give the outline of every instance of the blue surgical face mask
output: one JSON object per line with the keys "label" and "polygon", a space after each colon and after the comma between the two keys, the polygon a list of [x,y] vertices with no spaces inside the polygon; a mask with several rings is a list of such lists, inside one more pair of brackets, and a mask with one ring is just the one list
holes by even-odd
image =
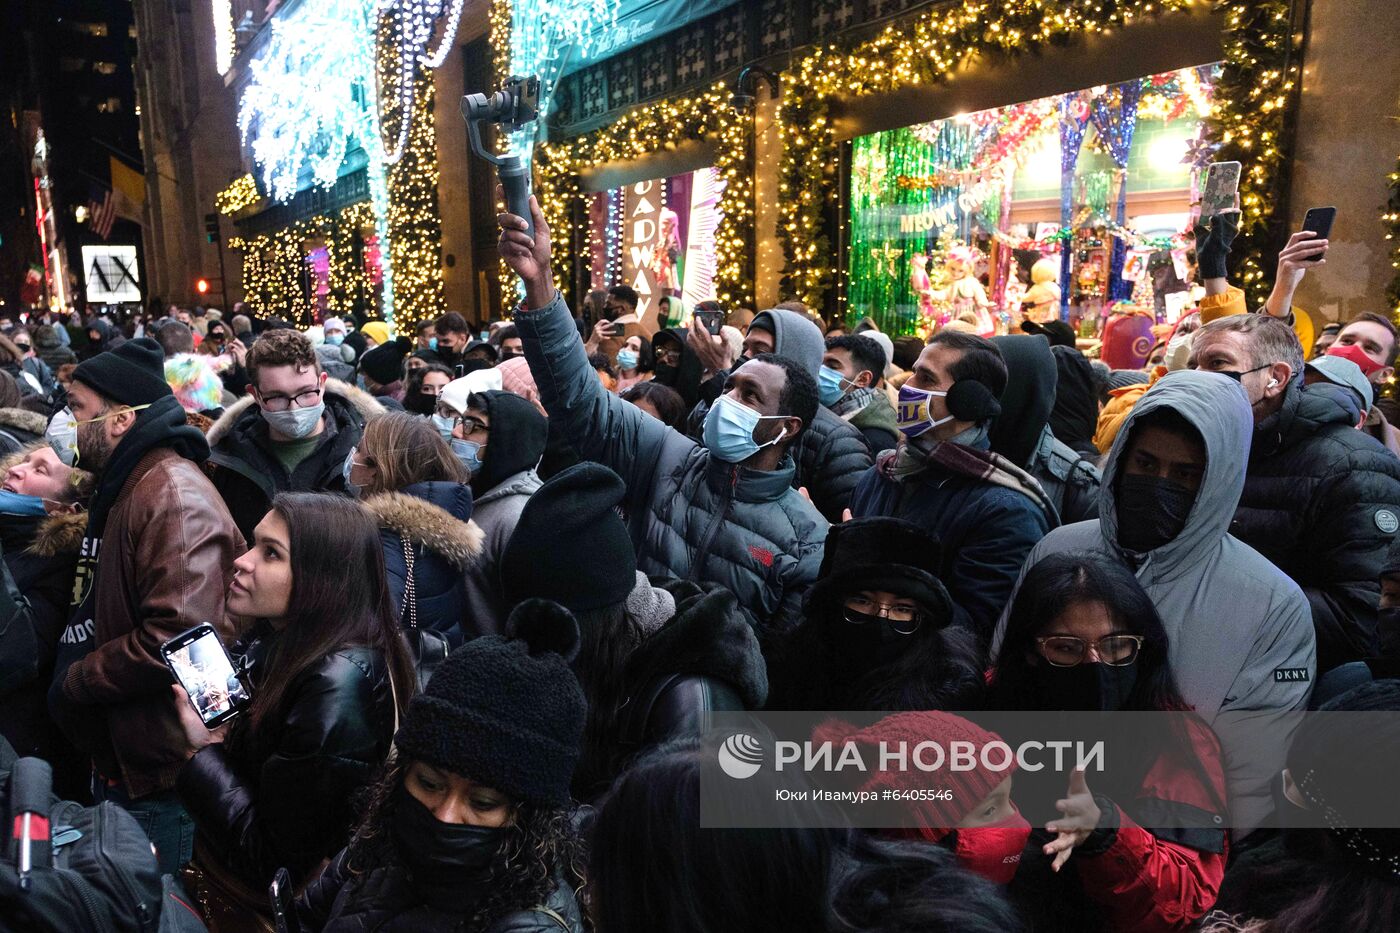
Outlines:
{"label": "blue surgical face mask", "polygon": [[452,432],[454,427],[455,419],[434,413],[431,417],[432,422],[439,431],[443,439],[450,442],[452,439]]}
{"label": "blue surgical face mask", "polygon": [[0,514],[23,516],[44,516],[46,512],[42,498],[0,489]]}
{"label": "blue surgical face mask", "polygon": [[348,453],[343,464],[342,473],[344,483],[346,491],[354,498],[359,498],[361,491],[361,487],[351,481],[351,475],[357,451],[357,447],[352,447]]}
{"label": "blue surgical face mask", "polygon": [[753,432],[762,420],[783,420],[787,415],[765,416],[723,394],[710,409],[705,419],[703,435],[705,445],[712,455],[725,462],[736,464],[748,459],[764,448],[780,442],[787,434],[786,427],[770,441],[760,445],[753,437]]}
{"label": "blue surgical face mask", "polygon": [[288,437],[295,439],[304,439],[313,433],[326,407],[322,401],[313,406],[302,408],[293,407],[285,411],[273,412],[262,410],[262,415],[271,428]]}
{"label": "blue surgical face mask", "polygon": [[437,350],[438,346],[438,337],[433,337],[428,340],[430,350]]}
{"label": "blue surgical face mask", "polygon": [[483,463],[480,457],[481,444],[454,438],[450,442],[450,446],[453,453],[467,470],[474,475],[481,470]]}
{"label": "blue surgical face mask", "polygon": [[624,349],[617,352],[616,361],[620,369],[627,371],[635,370],[639,361],[639,354],[633,350]]}
{"label": "blue surgical face mask", "polygon": [[831,406],[841,399],[847,392],[845,386],[846,380],[840,371],[824,366],[819,369],[818,385],[819,389],[819,399],[822,405]]}
{"label": "blue surgical face mask", "polygon": [[326,344],[333,346],[340,346],[343,342],[345,338],[345,335],[340,333],[335,333],[331,334],[326,334],[324,339]]}

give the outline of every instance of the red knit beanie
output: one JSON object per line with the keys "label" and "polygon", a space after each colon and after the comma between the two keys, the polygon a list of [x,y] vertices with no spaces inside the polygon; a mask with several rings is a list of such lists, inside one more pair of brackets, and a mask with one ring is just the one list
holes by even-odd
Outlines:
{"label": "red knit beanie", "polygon": [[[813,743],[830,742],[837,746],[855,742],[870,770],[858,791],[949,789],[951,798],[914,801],[907,803],[922,837],[935,841],[947,833],[1017,769],[1014,757],[1003,771],[987,768],[981,750],[990,743],[1003,741],[1000,736],[954,714],[938,711],[912,711],[895,713],[862,730],[841,720],[828,720],[814,729]],[[923,771],[914,766],[915,746],[924,742],[934,742],[944,750],[944,764],[936,771]],[[968,771],[952,769],[950,745],[955,742],[969,742],[974,749],[974,767]],[[893,751],[902,743],[909,763],[906,769],[880,769],[880,744]],[[995,752],[990,758],[997,764],[1008,755]],[[937,756],[931,751],[919,757],[931,763]]]}

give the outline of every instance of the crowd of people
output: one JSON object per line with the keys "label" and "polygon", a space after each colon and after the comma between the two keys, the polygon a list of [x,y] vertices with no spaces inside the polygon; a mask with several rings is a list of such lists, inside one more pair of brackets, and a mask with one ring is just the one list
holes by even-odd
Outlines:
{"label": "crowd of people", "polygon": [[[1231,760],[1209,728],[1224,713],[1400,710],[1400,443],[1386,408],[1400,343],[1388,317],[1364,313],[1303,348],[1293,327],[1292,291],[1328,242],[1299,232],[1278,257],[1275,293],[1255,311],[1224,278],[1229,220],[1206,217],[1197,245],[1205,296],[1140,371],[1108,371],[1056,323],[989,339],[949,325],[925,341],[823,320],[796,301],[761,311],[672,305],[665,328],[648,334],[632,288],[592,291],[574,314],[550,274],[550,230],[533,202],[533,237],[520,217],[501,215],[500,253],[523,287],[513,319],[478,330],[455,311],[397,335],[383,322],[331,317],[304,331],[281,319],[173,308],[158,318],[6,321],[0,340],[0,536],[8,617],[0,634],[0,733],[16,754],[50,761],[58,797],[128,812],[207,929],[550,931],[1290,931],[1400,929],[1400,833],[1367,822],[1387,806],[1359,787],[1350,751],[1400,748],[1399,716],[1361,734],[1307,723],[1267,762]],[[1189,725],[1108,778],[959,773],[953,797],[912,807],[904,830],[701,827],[702,734],[712,713],[758,710],[878,712],[873,726],[826,721],[819,736],[872,745],[891,739],[994,741],[960,711],[1177,712]],[[214,728],[172,676],[161,646],[201,623],[218,632],[252,701]],[[1153,829],[1185,811],[1213,819],[1214,829]],[[1326,814],[1326,829],[1274,828],[1303,810]],[[291,887],[278,911],[267,890],[280,877]],[[718,334],[687,315],[718,313]]]}

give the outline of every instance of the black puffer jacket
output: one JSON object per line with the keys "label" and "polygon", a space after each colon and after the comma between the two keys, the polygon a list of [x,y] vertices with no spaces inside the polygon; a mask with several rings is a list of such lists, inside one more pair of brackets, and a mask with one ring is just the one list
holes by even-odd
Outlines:
{"label": "black puffer jacket", "polygon": [[466,596],[466,570],[482,550],[483,532],[471,519],[474,503],[469,485],[446,482],[428,482],[409,485],[400,492],[383,493],[364,499],[364,505],[376,516],[379,526],[392,609],[406,628],[412,622],[405,594],[408,573],[405,555],[405,538],[413,550],[417,627],[444,635],[454,648],[463,641],[462,623]]}
{"label": "black puffer jacket", "polygon": [[351,448],[359,444],[365,420],[384,411],[383,406],[365,392],[335,380],[328,380],[323,395],[325,406],[325,428],[314,451],[289,474],[272,452],[267,423],[252,396],[245,396],[228,408],[206,433],[211,453],[205,467],[246,541],[253,541],[253,530],[270,508],[274,496],[281,492],[345,492],[343,467]]}
{"label": "black puffer jacket", "polygon": [[854,490],[864,472],[872,466],[873,460],[867,439],[858,429],[823,406],[819,406],[813,424],[803,431],[791,452],[797,464],[797,471],[793,481],[794,488],[806,488],[814,504],[830,522],[840,522],[844,511],[849,507]]}
{"label": "black puffer jacket", "polygon": [[[360,874],[353,873],[346,864],[347,853],[342,851],[306,889],[297,902],[297,913],[304,929],[332,933],[462,933],[463,915],[434,909],[426,904],[414,889],[406,868],[395,865],[376,868]],[[489,926],[483,933],[584,933],[582,914],[572,889],[563,884],[558,883],[542,905],[508,914]]]}
{"label": "black puffer jacket", "polygon": [[[261,720],[256,734],[248,734],[246,716],[236,721],[225,743],[208,746],[193,756],[178,775],[177,792],[196,824],[202,857],[218,857],[251,891],[264,892],[278,867],[287,866],[296,884],[346,845],[356,817],[354,795],[370,781],[390,750],[395,718],[387,664],[379,652],[365,646],[348,646],[332,652],[289,685],[281,709],[271,711]],[[259,687],[259,676],[277,635],[267,630],[246,651],[255,698]]]}
{"label": "black puffer jacket", "polygon": [[766,667],[757,637],[739,609],[735,594],[720,586],[659,579],[651,581],[639,574],[639,586],[666,592],[675,602],[675,613],[629,654],[620,671],[625,709],[618,712],[612,733],[616,741],[604,752],[588,748],[576,771],[575,797],[584,803],[598,798],[638,753],[672,739],[698,734],[708,727],[711,712],[761,709],[769,691]]}
{"label": "black puffer jacket", "polygon": [[1255,427],[1244,489],[1229,532],[1270,559],[1302,588],[1310,604],[1317,637],[1318,672],[1376,654],[1376,617],[1379,594],[1379,571],[1400,526],[1400,460],[1369,436],[1355,429],[1354,405],[1347,390],[1322,381],[1304,389],[1296,382],[1287,388],[1282,409]]}

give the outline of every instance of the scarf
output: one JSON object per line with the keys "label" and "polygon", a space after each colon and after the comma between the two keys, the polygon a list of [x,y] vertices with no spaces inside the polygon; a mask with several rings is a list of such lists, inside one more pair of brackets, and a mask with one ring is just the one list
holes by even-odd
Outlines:
{"label": "scarf", "polygon": [[880,390],[873,387],[864,387],[852,390],[830,407],[833,413],[846,420],[868,406]]}
{"label": "scarf", "polygon": [[876,465],[882,475],[894,482],[908,482],[933,467],[941,468],[951,473],[1015,490],[1033,500],[1049,517],[1052,526],[1059,524],[1058,513],[1037,480],[1027,472],[1000,455],[979,445],[986,442],[987,426],[977,426],[942,443],[927,436],[909,439],[895,450],[881,454]]}
{"label": "scarf", "polygon": [[676,611],[675,599],[671,593],[663,589],[653,587],[645,574],[638,571],[636,575],[636,585],[625,601],[625,607],[628,614],[641,630],[639,642],[629,647],[633,648],[650,637],[675,615]]}

